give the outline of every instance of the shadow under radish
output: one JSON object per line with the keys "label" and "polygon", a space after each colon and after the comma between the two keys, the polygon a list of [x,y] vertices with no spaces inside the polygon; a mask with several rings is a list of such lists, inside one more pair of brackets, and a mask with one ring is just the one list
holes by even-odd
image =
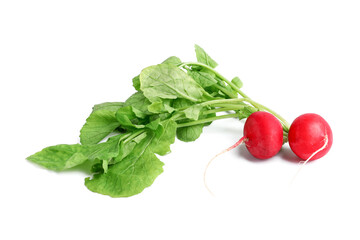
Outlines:
{"label": "shadow under radish", "polygon": [[291,149],[288,145],[284,146],[283,146],[278,154],[279,157],[284,160],[291,163],[299,164],[302,160],[293,153]]}

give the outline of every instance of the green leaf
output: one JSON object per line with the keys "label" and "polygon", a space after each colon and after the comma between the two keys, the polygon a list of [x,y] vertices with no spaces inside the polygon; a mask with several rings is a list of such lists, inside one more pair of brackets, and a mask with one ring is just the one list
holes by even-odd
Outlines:
{"label": "green leaf", "polygon": [[106,103],[97,104],[93,106],[93,112],[100,110],[104,110],[113,111],[114,113],[120,108],[124,106],[124,102],[104,102]]}
{"label": "green leaf", "polygon": [[119,155],[119,146],[121,141],[125,135],[123,134],[118,134],[118,135],[111,137],[105,142],[98,144],[94,145],[84,146],[84,153],[87,157],[90,160],[94,160],[99,159],[108,161],[109,160]]}
{"label": "green leaf", "polygon": [[198,124],[200,125],[196,125],[187,127],[178,128],[176,132],[176,137],[180,140],[185,142],[189,142],[194,141],[198,138],[199,138],[203,130],[204,125],[202,124]]}
{"label": "green leaf", "polygon": [[137,91],[140,91],[140,75],[135,76],[132,80],[133,84],[133,86]]}
{"label": "green leaf", "polygon": [[171,99],[182,98],[187,99],[193,102],[198,102],[203,100],[203,94],[204,90],[188,75],[184,72],[175,66],[170,64],[158,64],[160,65],[151,66],[141,71],[140,77],[141,89],[146,97],[152,102],[160,102],[161,99]]}
{"label": "green leaf", "polygon": [[[80,131],[80,142],[85,145],[95,144],[101,141],[118,127],[121,125],[117,120],[115,116],[116,109],[121,105],[115,106],[107,106],[106,108],[94,110],[87,119],[86,122]],[[107,110],[110,109],[112,110]]]}
{"label": "green leaf", "polygon": [[[210,125],[211,122],[208,123],[195,125],[194,126],[184,127],[178,128],[176,132],[176,137],[180,140],[185,142],[189,142],[194,141],[198,138],[199,138],[203,130],[204,125],[205,126]],[[186,107],[191,109],[194,107],[196,108],[198,106],[191,106],[193,105],[191,102],[184,99],[176,99],[174,102],[174,107],[177,109],[184,108]],[[213,117],[217,114],[212,114],[202,115],[198,114],[198,119],[206,118],[211,117]],[[197,115],[194,114],[195,119]],[[185,121],[179,121],[182,122],[186,122],[187,120]],[[188,115],[189,118],[192,115]]]}
{"label": "green leaf", "polygon": [[[176,65],[181,64],[181,60],[178,57],[172,56],[168,58],[161,63],[165,64],[169,64]],[[135,76],[132,80],[133,84],[133,86],[137,91],[141,91],[140,86],[140,75]]]}
{"label": "green leaf", "polygon": [[123,128],[132,130],[133,129],[143,128],[146,126],[142,124],[140,124],[140,120],[137,117],[135,113],[136,111],[136,109],[131,106],[125,106],[127,107],[123,107],[118,110],[115,115],[117,120],[121,126]]}
{"label": "green leaf", "polygon": [[203,107],[198,105],[194,105],[194,106],[189,107],[182,112],[184,112],[186,117],[189,119],[194,120],[198,120],[199,118],[200,113]]}
{"label": "green leaf", "polygon": [[40,165],[48,169],[52,170],[59,171],[74,167],[83,163],[88,160],[94,160],[98,159],[107,161],[114,157],[118,156],[119,152],[119,144],[122,139],[123,135],[120,134],[113,137],[109,138],[107,142],[102,143],[93,145],[86,145],[74,144],[72,145],[62,144],[48,147],[26,158],[30,161]]}
{"label": "green leaf", "polygon": [[151,147],[152,151],[160,155],[165,155],[169,153],[170,151],[170,145],[174,143],[175,139],[177,126],[176,122],[170,119],[162,122],[158,128],[156,129],[154,138],[152,142],[151,143]]}
{"label": "green leaf", "polygon": [[197,45],[195,45],[195,49],[197,61],[201,63],[203,63],[213,68],[214,68],[218,65],[204,50],[204,49]]}
{"label": "green leaf", "polygon": [[176,99],[173,104],[174,108],[179,112],[183,112],[187,118],[192,120],[196,120],[199,118],[201,110],[203,107],[197,105],[193,105],[193,103],[185,99]]}
{"label": "green leaf", "polygon": [[200,113],[203,108],[202,106],[197,105],[193,105],[193,103],[185,99],[176,99],[173,104],[174,108],[179,112],[183,112],[188,119],[194,120],[198,120],[200,116]]}
{"label": "green leaf", "polygon": [[215,78],[214,74],[209,73],[200,71],[188,71],[188,73],[198,84],[204,88],[211,86],[217,83],[217,81]]}
{"label": "green leaf", "polygon": [[164,120],[165,120],[171,117],[172,115],[171,113],[165,112],[166,113],[161,113],[154,115],[149,116],[149,121],[153,121],[159,118],[161,121]]}
{"label": "green leaf", "polygon": [[190,101],[186,99],[180,98],[176,99],[173,102],[173,107],[177,110],[193,105],[193,102]]}
{"label": "green leaf", "polygon": [[103,173],[104,171],[103,164],[100,162],[98,162],[94,164],[91,166],[90,172],[93,173]]}
{"label": "green leaf", "polygon": [[87,149],[84,149],[82,145],[78,144],[71,145],[63,144],[47,147],[36,153],[26,158],[28,160],[44,167],[51,170],[59,171],[74,167],[83,163],[87,160]]}
{"label": "green leaf", "polygon": [[161,63],[164,64],[170,64],[177,65],[182,63],[180,59],[179,58],[175,56],[172,56],[168,58]]}
{"label": "green leaf", "polygon": [[105,173],[95,174],[92,179],[88,178],[85,179],[85,184],[89,190],[102,194],[108,195],[112,197],[128,197],[139,193],[152,184],[158,175],[162,173],[164,164],[157,158],[150,148],[151,142],[154,137],[154,134],[150,134],[136,145],[130,154],[119,162],[113,165],[109,166],[106,175]]}
{"label": "green leaf", "polygon": [[148,111],[148,107],[151,103],[143,94],[142,92],[136,92],[127,99],[124,104],[124,107],[129,106],[130,106],[134,109],[132,110],[136,109],[134,112],[136,116],[140,118],[144,118],[146,116],[152,114]]}
{"label": "green leaf", "polygon": [[114,197],[128,197],[139,193],[152,184],[155,179],[163,170],[162,168],[163,164],[154,154],[164,155],[170,152],[170,145],[175,142],[176,124],[174,121],[169,119],[161,122],[154,132],[153,131],[149,131],[142,133],[129,141],[122,141],[121,144],[119,156],[115,157],[112,165],[108,165],[106,160],[102,162],[102,167],[98,164],[93,166],[93,170],[97,172],[92,179],[89,178],[85,179],[85,185],[92,191],[107,195]]}
{"label": "green leaf", "polygon": [[173,109],[175,108],[171,107],[172,101],[171,99],[164,99],[156,102],[154,102],[148,106],[148,111],[152,112],[153,113],[171,113],[175,110]]}
{"label": "green leaf", "polygon": [[121,142],[120,145],[120,150],[118,156],[115,157],[112,162],[114,164],[121,161],[123,159],[131,153],[136,145],[141,142],[145,137],[146,139],[147,134],[145,131],[134,138],[128,141],[126,140]]}
{"label": "green leaf", "polygon": [[234,77],[231,81],[232,83],[240,89],[243,85],[243,84],[239,77]]}
{"label": "green leaf", "polygon": [[147,124],[146,123],[146,128],[148,128],[155,131],[160,125],[160,123],[161,119],[159,118],[156,119],[151,121]]}

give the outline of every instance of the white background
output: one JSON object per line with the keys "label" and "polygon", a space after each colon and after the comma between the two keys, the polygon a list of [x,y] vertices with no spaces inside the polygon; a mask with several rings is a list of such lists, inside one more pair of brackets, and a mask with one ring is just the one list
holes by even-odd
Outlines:
{"label": "white background", "polygon": [[[360,40],[360,6],[358,1],[186,1],[12,1],[0,2],[0,38],[1,170],[0,239],[261,239],[360,239],[360,187],[359,130],[356,126],[359,120]],[[44,147],[64,143],[77,143],[80,129],[94,104],[109,101],[123,101],[134,92],[131,79],[145,67],[158,63],[173,54],[185,61],[195,60],[193,46],[197,42],[219,63],[218,71],[230,79],[237,75],[244,81],[243,91],[257,101],[274,109],[290,121],[303,113],[314,112],[323,116],[331,125],[334,136],[333,146],[328,155],[305,166],[291,187],[290,182],[299,167],[287,144],[276,157],[265,161],[254,160],[243,146],[218,158],[208,170],[208,183],[217,197],[212,197],[203,186],[202,175],[209,158],[240,139],[244,122],[231,119],[219,121],[208,127],[196,142],[188,143],[177,141],[172,146],[172,153],[160,158],[165,164],[164,170],[151,187],[133,197],[115,199],[88,191],[82,182],[89,174],[81,171],[51,172],[28,162],[25,158]]]}

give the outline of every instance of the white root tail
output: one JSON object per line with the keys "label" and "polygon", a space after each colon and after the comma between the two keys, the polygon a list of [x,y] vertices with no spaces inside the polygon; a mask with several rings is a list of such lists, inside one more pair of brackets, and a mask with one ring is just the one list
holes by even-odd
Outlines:
{"label": "white root tail", "polygon": [[211,195],[215,196],[208,186],[206,181],[207,171],[210,165],[213,161],[216,158],[224,153],[225,153],[231,150],[239,145],[245,141],[245,136],[242,137],[242,138],[238,140],[235,144],[228,148],[217,154],[212,158],[209,161],[206,166],[203,177],[204,184],[206,188]]}
{"label": "white root tail", "polygon": [[290,183],[290,187],[292,186],[295,180],[304,166],[318,153],[326,148],[328,144],[328,135],[326,134],[324,138],[324,142],[323,146],[314,152],[309,156],[309,158],[304,161],[301,161],[300,164],[302,164],[298,169],[291,182]]}

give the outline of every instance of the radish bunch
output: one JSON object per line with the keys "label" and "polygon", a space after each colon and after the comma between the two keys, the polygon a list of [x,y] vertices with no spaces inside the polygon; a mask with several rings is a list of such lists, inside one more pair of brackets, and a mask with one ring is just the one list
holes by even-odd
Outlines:
{"label": "radish bunch", "polygon": [[291,149],[298,157],[306,162],[318,159],[326,155],[332,146],[333,138],[332,131],[328,123],[320,115],[312,113],[303,114],[294,120],[289,129],[285,131],[286,127],[283,128],[281,122],[271,113],[264,111],[258,111],[251,114],[247,119],[245,123],[243,132],[244,136],[232,146],[224,150],[211,159],[208,165],[217,157],[222,154],[231,150],[241,144],[244,143],[251,155],[258,159],[267,159],[276,155],[280,150],[283,144],[288,141]]}
{"label": "radish bunch", "polygon": [[[292,150],[300,159],[305,160],[304,165],[309,161],[318,159],[326,155],[332,146],[333,138],[332,131],[329,125],[319,114],[309,113],[301,115],[293,121],[288,131],[284,131],[281,123],[273,114],[263,111],[258,111],[251,114],[247,119],[245,123],[243,132],[244,136],[239,139],[235,144],[219,153],[209,161],[204,173],[204,184],[208,191],[212,194],[206,182],[206,172],[211,162],[220,155],[231,150],[241,144],[244,143],[251,155],[258,159],[268,159],[276,155],[280,150],[283,144],[287,139]],[[297,173],[293,179],[294,182]]]}
{"label": "radish bunch", "polygon": [[297,118],[291,125],[281,116],[267,107],[253,100],[242,91],[243,84],[239,77],[235,77],[230,80],[226,78],[216,70],[217,63],[199,46],[195,45],[196,61],[184,62],[174,56],[168,58],[160,64],[152,65],[141,70],[139,74],[132,79],[135,92],[123,102],[107,102],[94,105],[93,109],[80,131],[80,144],[60,144],[47,147],[31,155],[27,159],[48,169],[56,171],[61,171],[84,164],[90,166],[91,175],[85,179],[85,185],[91,191],[114,197],[126,197],[135,195],[152,185],[158,175],[162,173],[164,163],[158,158],[171,152],[170,146],[175,142],[175,138],[185,142],[192,142],[199,138],[204,128],[208,126],[215,121],[228,118],[247,119],[244,126],[244,136],[232,146],[220,153],[226,152],[243,143],[251,154],[258,159],[269,159],[279,152],[283,144],[288,141],[293,152],[306,162],[324,156],[329,150],[333,141],[331,129],[324,119],[315,114],[304,114]]}
{"label": "radish bunch", "polygon": [[330,149],[332,144],[333,138],[331,129],[328,123],[319,115],[311,113],[304,114],[295,119],[291,125],[288,134],[284,132],[282,126],[279,120],[269,112],[259,111],[251,114],[247,119],[244,126],[244,136],[228,150],[230,150],[244,142],[248,150],[255,158],[262,159],[267,159],[276,155],[280,150],[283,144],[284,133],[287,136],[290,147],[295,154],[300,158],[307,161],[314,160],[323,157]]}

